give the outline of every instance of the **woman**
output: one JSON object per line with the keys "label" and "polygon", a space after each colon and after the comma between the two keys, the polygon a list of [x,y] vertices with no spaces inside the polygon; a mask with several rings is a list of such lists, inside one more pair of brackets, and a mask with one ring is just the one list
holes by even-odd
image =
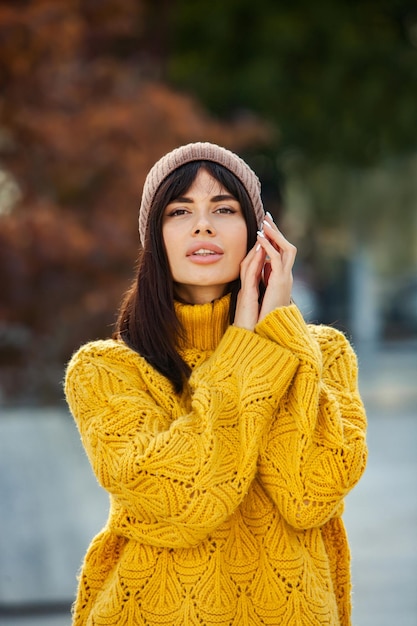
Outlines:
{"label": "woman", "polygon": [[349,550],[341,518],[344,497],[362,476],[366,461],[366,419],[357,388],[357,367],[354,352],[343,335],[331,327],[307,325],[291,300],[292,270],[296,252],[263,209],[258,178],[245,162],[230,151],[209,143],[194,143],[176,149],[154,164],[145,181],[139,219],[142,248],[135,284],[122,305],[114,339],[89,343],[74,355],[67,369],[66,395],[92,466],[101,485],[109,492],[111,507],[107,524],[91,543],[82,567],[73,620],[74,625],[279,625],[346,625],[350,623],[350,593]]}

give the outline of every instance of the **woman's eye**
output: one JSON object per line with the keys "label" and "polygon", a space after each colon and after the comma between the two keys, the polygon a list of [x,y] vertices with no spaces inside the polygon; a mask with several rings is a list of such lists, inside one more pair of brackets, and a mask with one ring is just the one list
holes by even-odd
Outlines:
{"label": "woman's eye", "polygon": [[173,217],[186,214],[188,212],[187,210],[182,208],[177,208],[179,209],[173,209],[168,215]]}
{"label": "woman's eye", "polygon": [[226,214],[231,214],[235,213],[235,210],[229,207],[219,207],[216,211],[217,213]]}

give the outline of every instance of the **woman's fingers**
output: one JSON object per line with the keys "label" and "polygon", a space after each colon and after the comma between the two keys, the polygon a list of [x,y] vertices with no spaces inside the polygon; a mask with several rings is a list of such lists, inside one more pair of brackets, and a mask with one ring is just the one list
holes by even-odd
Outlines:
{"label": "woman's fingers", "polygon": [[271,223],[265,219],[263,223],[265,227],[263,233],[265,237],[271,244],[281,255],[281,256],[285,255],[289,262],[294,262],[297,250],[295,246],[288,241],[278,229],[275,224]]}
{"label": "woman's fingers", "polygon": [[[273,221],[271,216],[266,215],[263,225],[263,231],[258,231],[257,242],[241,263],[241,288],[237,302],[234,325],[251,330],[270,312],[276,308],[290,304],[293,279],[292,270],[297,252],[296,247],[285,238]],[[260,311],[259,310],[259,284],[262,279],[266,288]]]}
{"label": "woman's fingers", "polygon": [[265,218],[263,232],[258,233],[258,240],[267,258],[267,263],[264,270],[264,280],[266,287],[259,318],[259,322],[270,312],[276,308],[290,304],[293,279],[292,270],[296,255],[296,247],[286,239],[273,222],[271,218]]}
{"label": "woman's fingers", "polygon": [[264,253],[256,244],[249,252],[241,264],[240,279],[241,277],[241,288],[238,296],[234,321],[234,325],[240,327],[253,330],[259,318],[259,284],[265,257]]}
{"label": "woman's fingers", "polygon": [[260,276],[262,271],[265,255],[261,249],[258,242],[257,242],[242,261],[240,275],[242,287],[247,288],[258,288]]}
{"label": "woman's fingers", "polygon": [[292,268],[296,254],[296,248],[285,239],[279,231],[275,231],[271,235],[268,231],[268,237],[266,233],[258,232],[258,240],[273,268],[278,270],[281,266],[283,268],[281,269]]}

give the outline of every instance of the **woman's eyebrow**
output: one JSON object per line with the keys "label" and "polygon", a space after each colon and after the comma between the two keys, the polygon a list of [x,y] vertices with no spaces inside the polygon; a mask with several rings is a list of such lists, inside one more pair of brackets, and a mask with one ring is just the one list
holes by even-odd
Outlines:
{"label": "woman's eyebrow", "polygon": [[[210,201],[213,202],[225,201],[228,200],[237,201],[237,200],[233,195],[229,194],[220,194],[210,198]],[[170,203],[187,203],[191,204],[195,201],[191,198],[185,196],[181,196],[172,200]]]}
{"label": "woman's eyebrow", "polygon": [[229,194],[219,194],[221,195],[217,195],[211,198],[211,201],[216,202],[228,200],[237,201],[237,200],[233,195]]}
{"label": "woman's eyebrow", "polygon": [[179,203],[177,202],[184,203],[193,203],[193,200],[190,198],[183,196],[179,196],[181,197],[174,198],[171,200],[169,204],[174,203]]}

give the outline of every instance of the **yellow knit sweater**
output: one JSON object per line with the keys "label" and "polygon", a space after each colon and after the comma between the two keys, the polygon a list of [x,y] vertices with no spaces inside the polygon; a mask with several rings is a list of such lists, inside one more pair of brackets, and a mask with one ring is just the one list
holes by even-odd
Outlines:
{"label": "yellow knit sweater", "polygon": [[91,543],[82,567],[72,623],[77,626],[145,626],[350,625],[350,581],[349,550],[341,517],[344,497],[362,475],[366,461],[366,417],[357,389],[356,357],[344,336],[330,327],[306,325],[295,304],[272,311],[252,332],[228,325],[229,295],[213,303],[196,306],[176,304],[177,314],[187,332],[178,349],[193,369],[188,386],[180,396],[175,394],[170,382],[124,344],[111,340],[88,343],[74,355],[67,369],[66,394],[86,451],[99,483],[110,493],[110,512],[107,524]]}

